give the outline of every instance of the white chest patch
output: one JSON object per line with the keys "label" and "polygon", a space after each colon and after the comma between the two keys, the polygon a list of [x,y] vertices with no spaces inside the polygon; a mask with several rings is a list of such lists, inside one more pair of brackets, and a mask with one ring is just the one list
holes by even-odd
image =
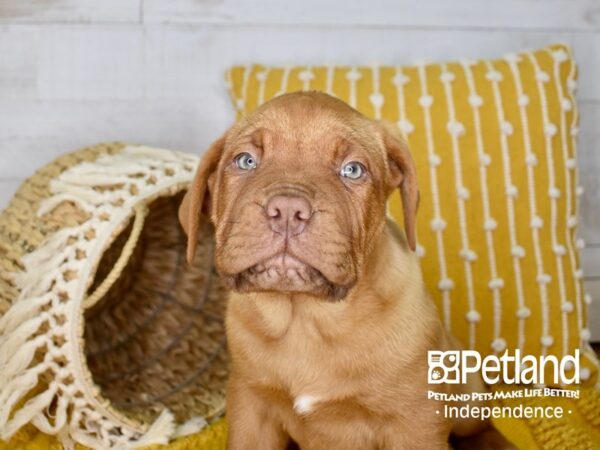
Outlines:
{"label": "white chest patch", "polygon": [[315,396],[311,395],[300,395],[295,399],[294,404],[294,409],[297,414],[302,415],[308,414],[312,412],[315,408],[315,403],[317,403],[319,399]]}

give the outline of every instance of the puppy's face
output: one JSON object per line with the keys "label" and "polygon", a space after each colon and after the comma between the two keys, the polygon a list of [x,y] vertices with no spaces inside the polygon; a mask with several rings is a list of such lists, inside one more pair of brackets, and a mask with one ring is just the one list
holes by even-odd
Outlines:
{"label": "puppy's face", "polygon": [[408,242],[414,249],[414,215],[417,199],[416,184],[412,160],[402,140],[384,125],[369,120],[342,102],[324,94],[312,93],[297,93],[281,96],[268,102],[235,126],[211,147],[201,163],[193,187],[181,206],[180,217],[189,237],[188,259],[193,255],[198,220],[203,211],[209,214],[216,231],[216,268],[235,290],[244,291],[306,292],[328,299],[342,299],[359,277],[365,260],[383,226],[386,198],[395,187],[402,186],[405,208],[409,206],[407,225]]}

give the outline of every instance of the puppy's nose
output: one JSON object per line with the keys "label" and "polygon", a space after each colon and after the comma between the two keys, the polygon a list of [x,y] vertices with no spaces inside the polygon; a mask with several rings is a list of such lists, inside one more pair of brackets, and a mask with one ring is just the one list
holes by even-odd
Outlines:
{"label": "puppy's nose", "polygon": [[312,208],[310,204],[306,199],[297,196],[277,195],[269,199],[266,206],[266,214],[268,218],[271,229],[276,232],[281,234],[285,233],[294,236],[302,233],[308,221],[312,215]]}

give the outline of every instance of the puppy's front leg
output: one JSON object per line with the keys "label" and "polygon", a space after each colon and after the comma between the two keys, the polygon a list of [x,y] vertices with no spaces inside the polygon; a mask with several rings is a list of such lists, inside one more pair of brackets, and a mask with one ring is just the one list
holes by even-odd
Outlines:
{"label": "puppy's front leg", "polygon": [[246,385],[232,374],[229,381],[227,392],[228,450],[284,450],[290,438],[283,429],[281,423],[262,398],[250,387]]}

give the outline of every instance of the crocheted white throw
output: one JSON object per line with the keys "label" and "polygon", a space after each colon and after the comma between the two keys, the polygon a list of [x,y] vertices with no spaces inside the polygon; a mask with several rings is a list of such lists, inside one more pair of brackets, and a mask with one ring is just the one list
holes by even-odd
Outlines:
{"label": "crocheted white throw", "polygon": [[[116,155],[102,155],[97,161],[81,163],[68,169],[50,183],[51,196],[41,203],[38,214],[43,215],[64,202],[71,202],[87,213],[87,219],[78,226],[59,230],[34,251],[22,258],[24,270],[16,280],[21,294],[0,321],[0,438],[7,440],[29,422],[45,433],[57,435],[66,448],[73,448],[75,442],[95,448],[133,448],[158,443],[167,443],[171,437],[198,431],[206,422],[199,417],[177,428],[173,413],[165,409],[148,425],[119,413],[101,393],[87,365],[83,342],[84,310],[94,304],[109,288],[131,252],[143,223],[148,204],[157,198],[174,194],[185,189],[193,177],[198,158],[191,155],[139,146],[128,146]],[[88,292],[103,254],[119,234],[129,226],[131,230],[129,239],[115,265],[115,271],[110,272],[92,293]]]}

